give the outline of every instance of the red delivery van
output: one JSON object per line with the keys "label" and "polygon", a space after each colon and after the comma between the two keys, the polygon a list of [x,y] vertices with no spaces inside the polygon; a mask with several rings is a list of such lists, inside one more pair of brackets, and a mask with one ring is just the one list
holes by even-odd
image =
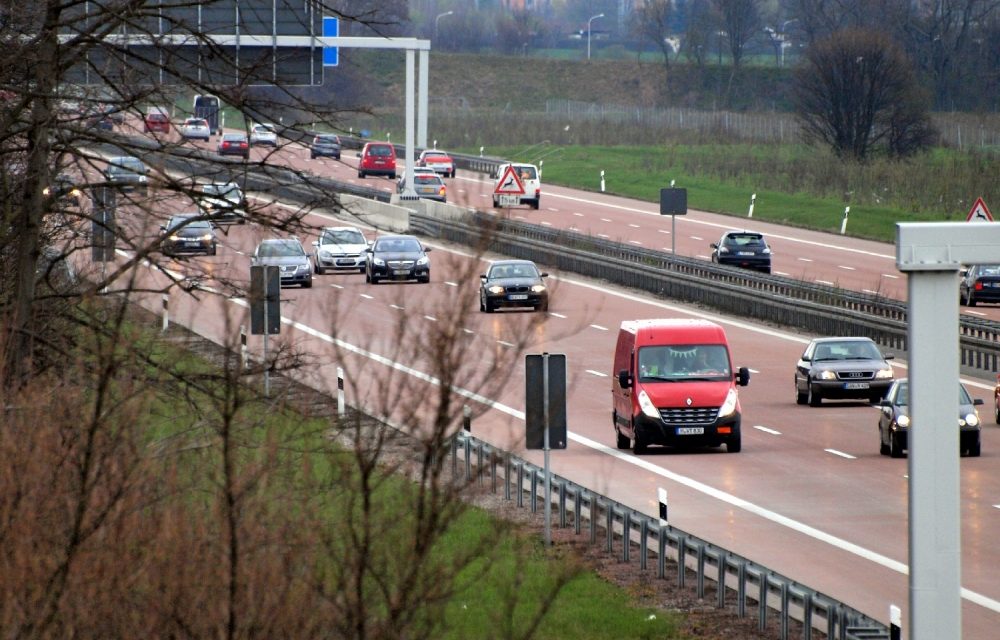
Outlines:
{"label": "red delivery van", "polygon": [[749,384],[749,371],[745,366],[735,370],[724,329],[717,324],[706,320],[686,319],[652,319],[622,322],[616,346],[612,378],[613,422],[618,449],[632,448],[636,455],[644,452],[648,445],[716,447],[724,443],[729,453],[739,452],[741,448],[741,410],[737,387]]}

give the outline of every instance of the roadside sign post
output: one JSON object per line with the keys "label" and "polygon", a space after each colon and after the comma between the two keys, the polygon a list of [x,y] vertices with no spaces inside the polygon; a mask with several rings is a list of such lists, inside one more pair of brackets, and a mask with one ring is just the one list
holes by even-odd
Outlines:
{"label": "roadside sign post", "polygon": [[525,355],[526,379],[526,448],[531,449],[542,449],[544,453],[544,511],[545,547],[551,546],[551,489],[550,452],[552,448],[565,449],[567,444],[566,405],[566,355],[544,353],[540,355]]}
{"label": "roadside sign post", "polygon": [[674,182],[672,179],[670,188],[660,188],[660,215],[670,215],[672,220],[671,229],[671,253],[676,253],[675,246],[676,248],[676,215],[686,215],[687,211],[687,193],[686,188],[679,188],[673,187]]}
{"label": "roadside sign post", "polygon": [[280,267],[273,266],[253,265],[251,269],[250,291],[251,335],[263,335],[263,352],[265,397],[269,397],[270,384],[267,360],[268,344],[268,335],[280,333]]}
{"label": "roadside sign post", "polygon": [[512,164],[507,164],[495,188],[494,193],[498,198],[498,203],[500,207],[507,208],[520,204],[521,197],[525,192],[523,185]]}

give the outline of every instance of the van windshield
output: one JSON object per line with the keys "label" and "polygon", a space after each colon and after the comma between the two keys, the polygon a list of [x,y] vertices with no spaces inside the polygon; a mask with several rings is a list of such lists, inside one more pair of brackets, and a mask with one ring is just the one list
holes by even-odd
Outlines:
{"label": "van windshield", "polygon": [[684,345],[650,346],[640,348],[638,356],[639,382],[703,380],[726,380],[732,377],[728,351],[725,345],[714,344],[710,345]]}

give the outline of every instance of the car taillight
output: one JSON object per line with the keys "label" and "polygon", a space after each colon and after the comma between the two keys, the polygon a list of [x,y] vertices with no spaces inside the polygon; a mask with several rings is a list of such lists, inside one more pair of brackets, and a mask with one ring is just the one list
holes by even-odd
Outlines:
{"label": "car taillight", "polygon": [[439,190],[439,195],[444,196],[445,196],[446,192],[446,188],[445,186],[441,186]]}
{"label": "car taillight", "polygon": [[976,281],[975,286],[974,285],[975,290],[980,291],[983,289],[983,283],[979,281]]}

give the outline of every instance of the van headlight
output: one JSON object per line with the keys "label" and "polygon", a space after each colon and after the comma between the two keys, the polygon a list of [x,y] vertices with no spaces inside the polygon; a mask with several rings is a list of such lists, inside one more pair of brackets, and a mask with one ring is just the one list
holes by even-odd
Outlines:
{"label": "van headlight", "polygon": [[727,394],[726,398],[719,411],[719,418],[724,418],[733,414],[736,410],[738,402],[738,395],[736,389],[730,388]]}
{"label": "van headlight", "polygon": [[899,416],[896,421],[897,425],[901,427],[905,428],[910,426],[910,420],[909,416],[904,414]]}
{"label": "van headlight", "polygon": [[661,415],[644,390],[640,390],[638,397],[639,404],[643,414],[650,418],[661,419]]}
{"label": "van headlight", "polygon": [[968,413],[964,418],[959,421],[960,426],[968,426],[973,427],[979,425],[979,418],[977,414],[973,413]]}

